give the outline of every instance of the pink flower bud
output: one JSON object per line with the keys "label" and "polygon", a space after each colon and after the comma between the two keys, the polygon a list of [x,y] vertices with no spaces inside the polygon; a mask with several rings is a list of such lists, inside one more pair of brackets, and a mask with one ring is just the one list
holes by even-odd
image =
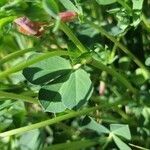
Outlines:
{"label": "pink flower bud", "polygon": [[77,17],[77,13],[73,11],[67,11],[59,13],[59,16],[62,21],[65,22],[71,21]]}
{"label": "pink flower bud", "polygon": [[105,92],[106,86],[105,82],[101,81],[100,80],[99,89],[99,95],[102,96],[103,96]]}
{"label": "pink flower bud", "polygon": [[30,35],[39,36],[43,33],[42,25],[43,25],[42,23],[34,22],[33,22],[29,19],[26,17],[21,17],[16,19],[13,21],[17,24],[18,30],[18,31],[26,35]]}

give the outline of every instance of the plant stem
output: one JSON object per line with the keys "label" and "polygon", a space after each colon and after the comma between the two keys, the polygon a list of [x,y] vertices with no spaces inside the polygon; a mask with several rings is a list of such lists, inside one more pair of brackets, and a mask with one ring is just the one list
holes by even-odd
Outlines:
{"label": "plant stem", "polygon": [[110,133],[105,143],[102,148],[104,150],[105,150],[108,145],[111,141],[112,139],[112,137],[111,133]]}
{"label": "plant stem", "polygon": [[5,11],[7,9],[17,5],[19,3],[23,1],[19,0],[15,0],[11,2],[9,2],[7,3],[0,8],[1,11]]}
{"label": "plant stem", "polygon": [[6,98],[10,99],[19,100],[23,100],[24,102],[35,103],[33,104],[38,104],[38,100],[31,97],[30,97],[23,95],[22,95],[11,93],[0,91],[0,98],[4,98],[8,99]]}
{"label": "plant stem", "polygon": [[37,44],[33,47],[21,50],[19,50],[9,54],[1,59],[0,62],[0,66],[5,63],[11,60],[12,59],[18,58],[17,57],[22,55],[28,52],[32,51],[36,51],[36,50],[40,48],[38,47],[42,47],[41,46],[47,39],[47,37],[44,38],[41,38],[42,41],[41,42],[37,42],[39,43]]}
{"label": "plant stem", "polygon": [[137,149],[144,150],[149,150],[149,149],[136,145],[129,143],[129,145]]}
{"label": "plant stem", "polygon": [[116,101],[118,102],[110,103],[112,104],[105,103],[95,107],[88,108],[78,111],[71,111],[70,113],[56,117],[52,119],[48,119],[48,120],[37,123],[23,127],[16,129],[15,129],[1,133],[0,132],[0,137],[4,137],[13,135],[18,134],[20,134],[31,130],[40,128],[50,125],[55,124],[62,121],[72,118],[80,116],[85,115],[98,109],[105,109],[105,110],[115,107],[120,104],[120,101]]}
{"label": "plant stem", "polygon": [[96,138],[95,138],[91,140],[89,139],[87,139],[75,141],[68,142],[56,144],[50,146],[45,148],[44,150],[60,150],[58,149],[62,150],[65,149],[63,150],[67,149],[66,150],[70,149],[70,146],[72,150],[77,150],[82,149],[89,148],[97,144],[99,144],[99,141],[97,141],[102,139]]}
{"label": "plant stem", "polygon": [[125,2],[124,0],[117,0],[118,3],[122,6],[128,11],[131,12],[132,10]]}
{"label": "plant stem", "polygon": [[34,48],[30,48],[26,49],[17,51],[14,52],[9,54],[2,59],[0,61],[0,65],[1,65],[11,60],[12,59],[17,58],[15,57],[20,56],[26,53],[34,50]]}
{"label": "plant stem", "polygon": [[0,78],[4,78],[9,76],[11,74],[19,71],[25,68],[26,67],[27,67],[33,64],[43,60],[47,58],[55,56],[68,55],[68,52],[67,51],[63,51],[57,50],[59,51],[48,52],[50,53],[45,53],[41,55],[31,59],[27,61],[17,65],[11,68],[0,73]]}
{"label": "plant stem", "polygon": [[65,120],[75,117],[87,114],[90,112],[91,112],[96,109],[94,108],[96,107],[91,107],[93,108],[88,108],[80,111],[76,111],[72,112],[71,113],[56,117],[52,119],[48,119],[48,120],[37,123],[23,127],[16,129],[8,131],[1,133],[0,132],[0,137],[4,137],[14,135],[20,133],[22,133],[35,129],[47,126],[47,125],[51,125],[59,122]]}
{"label": "plant stem", "polygon": [[110,68],[106,66],[102,63],[99,61],[97,61],[93,59],[90,63],[91,65],[97,68],[105,71],[109,74],[115,77],[129,89],[134,93],[137,93],[137,91],[130,83],[124,76],[118,73],[113,69]]}
{"label": "plant stem", "polygon": [[[114,45],[112,51],[110,55],[110,58],[111,60],[114,59],[116,53],[117,47],[117,46],[114,42]],[[121,41],[120,40],[121,37],[117,38],[117,41]]]}
{"label": "plant stem", "polygon": [[107,33],[108,32],[104,30],[101,26],[97,25],[90,21],[86,19],[86,22],[92,26],[96,29],[103,35],[105,36],[118,46],[119,48],[129,56],[130,56],[135,63],[141,68],[142,68],[145,74],[145,76],[148,80],[150,77],[150,73],[147,69],[138,58],[131,53],[127,48],[115,39],[116,38],[112,36]]}
{"label": "plant stem", "polygon": [[[92,63],[92,65],[104,71],[106,71],[113,76],[117,77],[118,80],[122,83],[129,89],[134,93],[136,93],[137,92],[135,88],[133,88],[129,81],[124,77],[118,73],[114,70],[110,68],[109,68],[103,64],[95,60],[93,60]],[[63,23],[60,25],[63,26],[63,30],[66,34],[72,41],[77,47],[78,45],[78,49],[79,48],[82,53],[82,51],[85,52],[86,50],[86,48],[81,43],[70,29]],[[117,47],[118,45],[114,42]]]}
{"label": "plant stem", "polygon": [[85,48],[85,47],[78,39],[71,30],[65,23],[61,22],[60,24],[60,28],[70,39],[77,47],[82,53],[87,52],[87,48]]}
{"label": "plant stem", "polygon": [[143,24],[143,25],[148,32],[150,32],[150,22],[148,22],[144,14],[142,14],[141,17]]}

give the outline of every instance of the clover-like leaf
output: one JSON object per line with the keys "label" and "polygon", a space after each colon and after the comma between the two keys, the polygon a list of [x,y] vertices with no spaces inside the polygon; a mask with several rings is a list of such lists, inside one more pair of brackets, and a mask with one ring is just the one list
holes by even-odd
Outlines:
{"label": "clover-like leaf", "polygon": [[[72,68],[69,61],[63,58],[58,56],[54,56],[47,59],[42,60],[35,64],[28,67],[23,70],[23,74],[27,80],[33,84],[35,84],[40,85],[55,79],[60,76],[69,72]],[[39,55],[41,54],[36,54],[31,57],[35,57]]]}
{"label": "clover-like leaf", "polygon": [[131,148],[118,137],[114,135],[113,134],[113,139],[116,144],[120,150],[131,150]]}
{"label": "clover-like leaf", "polygon": [[79,108],[88,101],[91,95],[93,90],[91,81],[88,74],[82,69],[79,69],[60,77],[53,82],[49,83],[51,84],[44,85],[41,89],[39,93],[39,99],[42,105],[45,109],[47,111],[54,112],[62,111],[66,108],[73,109],[77,109]]}
{"label": "clover-like leaf", "polygon": [[[39,93],[38,99],[39,99],[41,104],[44,109],[45,110],[43,111],[56,113],[64,111],[67,107],[63,104],[62,99],[61,93],[59,93],[60,91],[60,89],[63,84],[67,79],[69,76],[69,74],[62,77],[60,77],[56,80],[58,81],[53,81],[53,82],[43,86],[40,90]],[[68,92],[67,94],[69,94]]]}
{"label": "clover-like leaf", "polygon": [[105,133],[108,134],[110,133],[109,129],[108,129],[104,126],[98,123],[93,119],[90,117],[86,116],[83,120],[82,122],[82,126],[85,128],[95,131],[99,134]]}
{"label": "clover-like leaf", "polygon": [[[66,109],[66,105],[65,107],[61,100],[61,96],[57,91],[58,90],[57,87],[55,87],[51,86],[52,89],[49,88],[51,87],[47,85],[45,86],[44,87],[40,89],[38,98],[39,98],[41,104],[44,109],[45,112],[51,112],[55,113],[62,112]],[[56,91],[54,91],[55,89]]]}
{"label": "clover-like leaf", "polygon": [[129,126],[128,125],[118,124],[111,124],[110,127],[111,132],[113,132],[113,134],[123,137],[126,139],[130,140],[131,138],[131,134],[129,128]]}

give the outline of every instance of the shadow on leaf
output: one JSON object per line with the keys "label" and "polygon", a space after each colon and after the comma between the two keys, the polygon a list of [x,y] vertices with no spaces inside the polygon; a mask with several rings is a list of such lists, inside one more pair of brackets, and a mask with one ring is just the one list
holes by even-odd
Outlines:
{"label": "shadow on leaf", "polygon": [[[47,72],[41,69],[42,68],[35,67],[31,67],[33,68],[26,68],[23,70],[23,74],[27,80],[33,84],[40,85],[42,85],[53,80],[57,79],[59,77],[69,73],[72,70],[68,69],[64,70],[60,70],[52,72],[49,73],[47,70]],[[62,82],[64,82],[63,80]]]}

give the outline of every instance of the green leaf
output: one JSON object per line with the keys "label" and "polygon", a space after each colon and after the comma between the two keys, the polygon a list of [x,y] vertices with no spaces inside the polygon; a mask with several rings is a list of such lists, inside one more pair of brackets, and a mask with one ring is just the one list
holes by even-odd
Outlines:
{"label": "green leaf", "polygon": [[116,2],[118,0],[95,0],[101,5],[108,5]]}
{"label": "green leaf", "polygon": [[116,13],[116,18],[118,22],[117,25],[122,31],[126,31],[124,30],[130,25],[130,21],[129,14],[124,10],[120,9],[120,11],[118,11],[117,15]]}
{"label": "green leaf", "polygon": [[[42,84],[50,81],[57,78],[58,77],[69,72],[72,68],[69,61],[61,57],[57,56],[53,57],[51,57],[42,61],[39,62],[23,70],[23,74],[27,80],[33,84]],[[39,55],[41,54],[36,54],[31,57],[35,57]]]}
{"label": "green leaf", "polygon": [[61,88],[62,83],[57,83],[59,84],[52,84],[43,86],[40,90],[39,93],[38,99],[39,99],[41,104],[44,109],[45,112],[50,112],[57,113],[62,112],[67,108],[62,102],[61,94],[59,94],[60,86]]}
{"label": "green leaf", "polygon": [[29,7],[26,11],[26,15],[27,13],[29,17],[30,15],[30,19],[33,20],[36,18],[38,19],[36,20],[42,22],[43,21],[44,22],[48,20],[49,20],[49,16],[46,12],[45,14],[45,10],[43,8],[42,2],[40,2],[40,3],[35,1],[34,3],[35,4],[31,6],[33,7]]}
{"label": "green leaf", "polygon": [[79,11],[77,7],[69,0],[59,0],[62,4],[67,10],[72,10],[78,13],[79,13]]}
{"label": "green leaf", "polygon": [[1,0],[0,2],[0,6],[2,6],[6,3],[8,2],[5,0]]}
{"label": "green leaf", "polygon": [[89,129],[96,131],[99,135],[100,134],[104,133],[109,134],[110,132],[106,127],[98,123],[93,119],[90,117],[86,116],[83,120],[82,123],[83,127]]}
{"label": "green leaf", "polygon": [[80,24],[79,33],[80,35],[84,35],[90,37],[90,38],[94,38],[94,35],[95,37],[97,33],[98,35],[98,31],[94,28],[87,24],[82,24],[81,26]]}
{"label": "green leaf", "polygon": [[123,56],[125,57],[122,57],[120,58],[118,63],[119,63],[120,68],[123,70],[128,70],[130,65],[131,61],[129,57]]}
{"label": "green leaf", "polygon": [[146,67],[147,66],[150,66],[150,57],[148,57],[145,62]]}
{"label": "green leaf", "polygon": [[44,140],[43,140],[45,137],[41,135],[39,130],[38,129],[34,129],[36,130],[33,130],[29,132],[24,133],[21,137],[19,141],[20,147],[21,150],[37,150],[35,149],[41,150],[40,146],[41,147],[42,147]]}
{"label": "green leaf", "polygon": [[132,0],[133,5],[133,9],[136,10],[141,10],[143,5],[144,0]]}
{"label": "green leaf", "polygon": [[26,113],[25,106],[24,108],[24,103],[21,101],[11,102],[10,100],[6,100],[5,98],[5,102],[1,101],[3,102],[0,102],[0,122],[1,120],[0,127],[0,131],[2,131],[10,126],[19,127],[20,127],[20,124],[21,126],[23,121],[24,121]]}
{"label": "green leaf", "polygon": [[145,80],[149,79],[149,76],[144,72],[146,71],[141,68],[137,68],[135,71],[136,75],[142,75]]}
{"label": "green leaf", "polygon": [[81,140],[79,141],[73,141],[57,144],[52,145],[44,149],[45,150],[70,150],[70,146],[71,148],[71,150],[79,150],[92,147],[92,146],[97,144],[99,142],[95,140]]}
{"label": "green leaf", "polygon": [[81,69],[75,71],[70,74],[64,75],[64,76],[59,78],[53,82],[42,87],[42,88],[39,93],[39,99],[42,105],[45,109],[47,111],[53,112],[55,111],[59,112],[63,111],[66,107],[70,109],[76,108],[77,109],[87,102],[89,99],[91,95],[93,90],[92,86],[91,81],[88,74],[85,71]]}
{"label": "green leaf", "polygon": [[57,18],[57,14],[59,13],[59,9],[57,4],[56,1],[57,0],[43,0],[43,7],[48,14],[54,18]]}
{"label": "green leaf", "polygon": [[16,17],[17,16],[8,16],[10,17],[1,18],[0,21],[0,29],[2,29],[4,25],[5,25],[13,21]]}
{"label": "green leaf", "polygon": [[131,135],[128,125],[116,124],[111,124],[110,127],[110,131],[114,133],[113,134],[123,137],[126,139],[130,140],[131,139]]}
{"label": "green leaf", "polygon": [[113,135],[113,139],[116,144],[120,150],[130,150],[132,149],[119,138],[117,136]]}
{"label": "green leaf", "polygon": [[141,16],[140,18],[141,12],[140,10],[134,10],[133,15],[133,21],[131,25],[132,26],[137,27],[137,26],[141,21]]}
{"label": "green leaf", "polygon": [[144,123],[144,125],[146,125],[150,124],[150,107],[144,107],[142,111],[142,114],[145,120]]}
{"label": "green leaf", "polygon": [[81,106],[87,102],[91,96],[93,91],[93,89],[91,81],[89,77],[88,73],[87,73],[82,69],[78,69],[72,73],[67,81],[67,82],[64,83],[62,88],[61,90],[63,93],[62,98],[62,102],[63,100],[64,105],[71,109],[75,107],[77,108]]}

